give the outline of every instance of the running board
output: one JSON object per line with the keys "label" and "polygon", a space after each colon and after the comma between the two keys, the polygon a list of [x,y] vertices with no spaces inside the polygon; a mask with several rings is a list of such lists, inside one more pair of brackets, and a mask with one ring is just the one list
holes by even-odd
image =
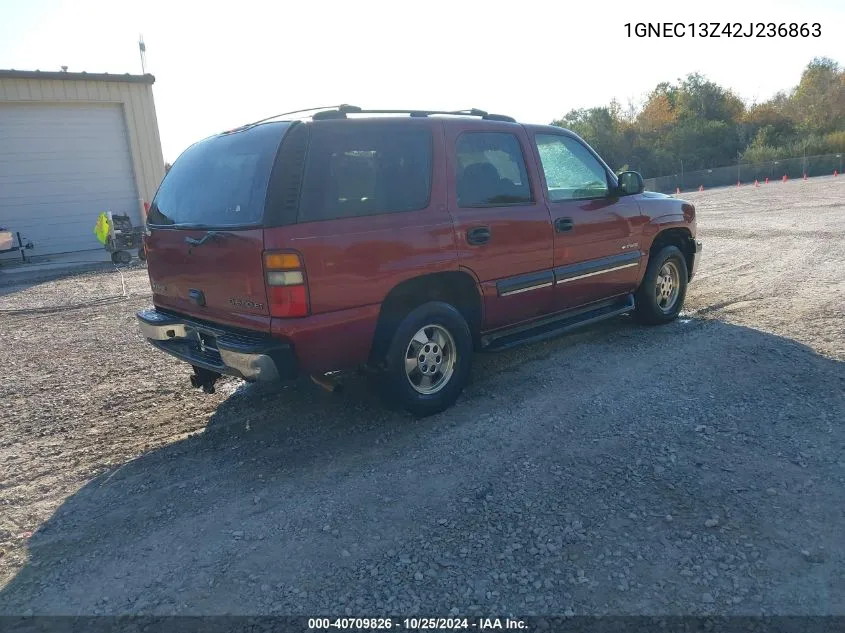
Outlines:
{"label": "running board", "polygon": [[551,338],[578,328],[621,315],[631,311],[635,308],[634,295],[629,295],[616,299],[595,304],[580,309],[559,314],[527,324],[485,335],[480,338],[483,351],[500,351],[524,344],[537,342]]}

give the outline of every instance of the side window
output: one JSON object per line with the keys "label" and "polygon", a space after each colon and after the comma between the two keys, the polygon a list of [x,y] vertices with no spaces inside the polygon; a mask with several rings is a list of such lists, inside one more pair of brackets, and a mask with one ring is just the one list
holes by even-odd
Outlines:
{"label": "side window", "polygon": [[609,192],[607,173],[599,161],[577,140],[567,136],[538,134],[535,138],[545,176],[550,202],[575,199],[586,199],[606,197]]}
{"label": "side window", "polygon": [[461,135],[456,142],[457,175],[457,206],[466,207],[502,206],[530,203],[532,199],[525,161],[518,140],[514,135],[506,133],[470,132]]}
{"label": "side window", "polygon": [[313,127],[303,185],[299,216],[301,222],[416,210],[424,208],[428,205],[430,195],[432,166],[432,144],[431,133],[427,128],[389,125],[357,125],[350,123],[331,125],[316,123]]}

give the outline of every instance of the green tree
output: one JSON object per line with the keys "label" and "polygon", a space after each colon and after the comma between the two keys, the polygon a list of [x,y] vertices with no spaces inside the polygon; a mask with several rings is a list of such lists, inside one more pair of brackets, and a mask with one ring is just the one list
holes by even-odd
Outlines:
{"label": "green tree", "polygon": [[815,58],[808,65],[790,99],[790,109],[793,119],[803,131],[824,133],[842,129],[845,124],[845,73],[836,62],[827,58]]}
{"label": "green tree", "polygon": [[816,58],[809,63],[795,89],[780,92],[766,102],[747,106],[735,94],[695,72],[676,82],[660,82],[648,95],[638,112],[631,101],[625,110],[614,99],[608,106],[573,110],[553,123],[573,130],[594,146],[613,168],[627,165],[648,177],[675,174],[683,167],[687,171],[735,164],[739,152],[746,161],[762,162],[804,154],[842,152],[845,141],[845,74],[839,64],[827,58]]}
{"label": "green tree", "polygon": [[620,119],[622,111],[611,103],[611,107],[603,107],[575,110],[571,111],[561,119],[552,122],[551,124],[567,128],[586,139],[611,167],[624,160],[621,150]]}
{"label": "green tree", "polygon": [[731,122],[738,123],[745,109],[744,105],[738,97],[728,90],[724,89],[697,73],[692,73],[683,80],[677,90],[675,108],[678,113],[679,120],[696,119],[702,120]]}

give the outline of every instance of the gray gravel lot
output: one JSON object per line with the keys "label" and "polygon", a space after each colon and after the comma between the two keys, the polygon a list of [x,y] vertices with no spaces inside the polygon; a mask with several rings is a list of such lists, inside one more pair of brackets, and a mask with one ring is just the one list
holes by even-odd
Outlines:
{"label": "gray gravel lot", "polygon": [[[355,380],[339,395],[329,395],[307,381],[281,388],[225,382],[212,397],[189,388],[187,367],[151,349],[137,334],[133,313],[150,301],[145,269],[124,272],[129,299],[60,313],[0,314],[0,403],[0,613],[99,614],[119,613],[360,615],[533,614],[845,614],[845,177],[693,193],[705,254],[683,318],[668,326],[644,329],[625,317],[543,344],[476,358],[472,384],[453,409],[420,422],[381,406],[376,396]],[[30,286],[0,288],[0,311],[78,302],[121,293],[120,276],[110,269]]]}

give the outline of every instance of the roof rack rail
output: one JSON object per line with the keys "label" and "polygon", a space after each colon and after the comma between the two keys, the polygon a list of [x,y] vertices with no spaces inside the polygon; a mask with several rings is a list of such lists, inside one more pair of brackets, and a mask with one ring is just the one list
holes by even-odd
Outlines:
{"label": "roof rack rail", "polygon": [[241,131],[262,123],[281,117],[293,114],[299,114],[307,112],[315,112],[309,117],[315,120],[338,119],[347,118],[346,114],[406,114],[414,118],[435,115],[473,116],[492,121],[517,122],[514,118],[506,115],[492,114],[482,110],[474,108],[450,111],[407,109],[363,109],[357,106],[346,104],[326,106],[302,109],[278,114],[245,124],[224,132],[226,134]]}
{"label": "roof rack rail", "polygon": [[486,120],[509,122],[517,122],[514,118],[506,115],[492,114],[480,109],[473,108],[461,110],[444,111],[440,110],[398,109],[365,109],[355,106],[345,104],[333,109],[326,109],[316,113],[310,117],[315,120],[334,119],[343,119],[348,114],[405,114],[415,118],[436,115],[467,116],[479,117]]}
{"label": "roof rack rail", "polygon": [[332,111],[340,111],[349,108],[354,110],[355,106],[350,106],[346,104],[341,104],[339,105],[323,106],[303,109],[282,113],[267,117],[250,123],[244,124],[226,132],[229,133],[243,130],[268,121],[284,116],[294,114],[298,114],[306,112],[323,111],[331,110]]}

